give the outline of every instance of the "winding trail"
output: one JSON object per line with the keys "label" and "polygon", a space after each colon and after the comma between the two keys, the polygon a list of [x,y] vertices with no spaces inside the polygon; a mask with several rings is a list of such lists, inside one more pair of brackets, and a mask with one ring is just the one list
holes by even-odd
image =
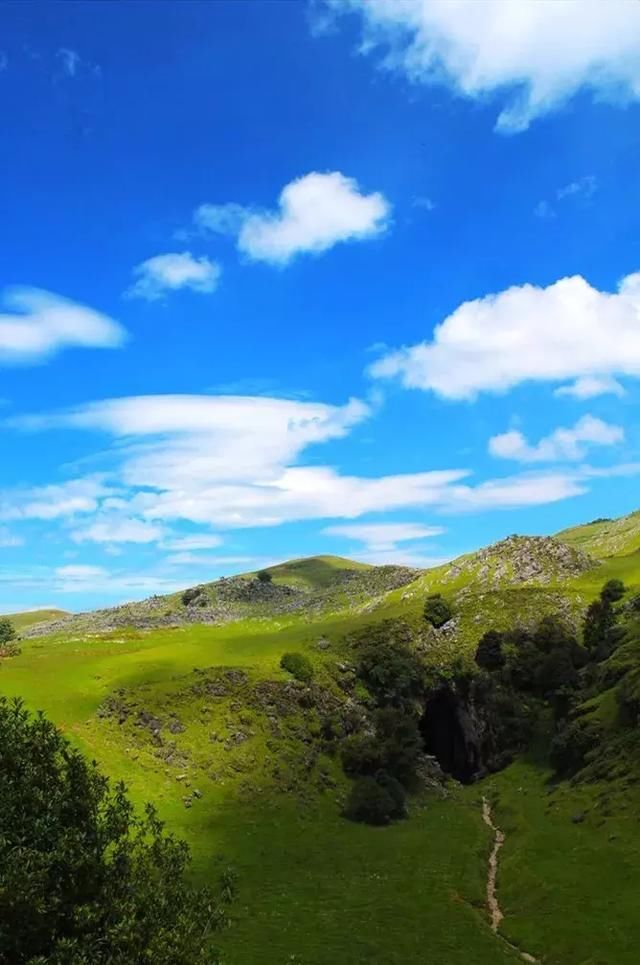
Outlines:
{"label": "winding trail", "polygon": [[531,963],[539,962],[534,956],[516,946],[499,933],[499,929],[504,916],[499,904],[496,892],[496,883],[498,863],[498,856],[505,840],[505,833],[493,823],[491,806],[487,797],[483,796],[482,801],[482,814],[484,822],[492,831],[494,835],[493,846],[488,859],[487,882],[487,904],[490,915],[491,927],[494,933],[511,948],[525,961]]}

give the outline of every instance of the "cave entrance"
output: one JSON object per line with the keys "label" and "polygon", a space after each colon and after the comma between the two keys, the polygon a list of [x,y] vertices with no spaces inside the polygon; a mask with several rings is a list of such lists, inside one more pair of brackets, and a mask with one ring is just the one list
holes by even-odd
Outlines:
{"label": "cave entrance", "polygon": [[448,689],[442,689],[429,698],[420,725],[426,752],[436,758],[443,771],[463,783],[471,783],[479,769],[479,757],[476,743],[469,740],[469,735],[465,734],[463,723],[466,712],[460,705],[459,698]]}

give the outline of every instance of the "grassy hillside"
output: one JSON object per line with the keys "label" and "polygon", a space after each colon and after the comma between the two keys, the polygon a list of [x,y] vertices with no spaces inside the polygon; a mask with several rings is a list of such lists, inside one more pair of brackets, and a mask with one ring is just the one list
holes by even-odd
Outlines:
{"label": "grassy hillside", "polygon": [[39,609],[41,610],[26,611],[17,613],[5,614],[0,614],[0,617],[6,617],[10,619],[17,633],[19,633],[33,625],[60,619],[69,615],[67,611],[56,609]]}
{"label": "grassy hillside", "polygon": [[[571,530],[568,541],[515,538],[429,571],[367,566],[330,556],[299,560],[271,568],[272,586],[260,587],[253,574],[205,585],[191,606],[179,594],[53,623],[44,634],[22,638],[20,654],[0,661],[0,690],[43,710],[114,778],[125,778],[136,801],[153,800],[170,826],[188,840],[194,852],[196,873],[206,879],[216,874],[221,854],[238,869],[240,890],[234,925],[222,940],[228,965],[332,965],[336,963],[489,963],[518,961],[519,955],[491,931],[484,905],[486,862],[491,840],[481,815],[482,793],[494,799],[496,819],[507,833],[497,885],[505,913],[504,935],[542,960],[557,965],[631,963],[640,931],[634,909],[640,886],[639,838],[632,817],[637,802],[635,784],[617,784],[615,806],[601,804],[610,776],[595,775],[588,784],[554,786],[547,763],[532,754],[478,785],[462,788],[450,781],[445,797],[428,790],[413,798],[409,819],[386,829],[355,825],[339,816],[349,786],[336,757],[329,754],[320,734],[327,715],[344,715],[358,698],[342,670],[352,658],[349,634],[374,622],[400,616],[414,630],[416,647],[429,667],[443,670],[470,656],[484,629],[529,622],[557,609],[576,621],[607,579],[621,575],[630,586],[640,589],[640,554],[634,552],[629,517],[594,536],[591,525]],[[440,631],[427,627],[422,617],[425,596],[441,591],[452,603],[455,618]],[[295,683],[279,666],[283,652],[303,651],[316,674],[311,688]],[[586,711],[609,719],[613,743],[617,738],[612,696],[600,695]],[[588,815],[578,824],[571,820],[578,811]],[[622,649],[614,658],[632,660]]]}

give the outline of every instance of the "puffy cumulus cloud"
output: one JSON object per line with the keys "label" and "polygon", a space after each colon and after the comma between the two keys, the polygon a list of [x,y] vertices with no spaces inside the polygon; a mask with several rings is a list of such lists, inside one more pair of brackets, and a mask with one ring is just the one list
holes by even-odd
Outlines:
{"label": "puffy cumulus cloud", "polygon": [[638,377],[640,373],[640,275],[640,271],[623,278],[615,293],[599,291],[580,276],[564,278],[544,288],[524,284],[462,304],[435,329],[430,340],[388,354],[375,362],[369,370],[374,377],[399,379],[405,387],[424,389],[450,399],[471,399],[482,391],[503,392],[525,381],[557,382],[568,379],[594,378],[605,379],[617,374]]}
{"label": "puffy cumulus cloud", "polygon": [[624,441],[624,431],[621,427],[609,424],[590,415],[585,415],[571,428],[559,428],[533,446],[529,443],[521,432],[513,430],[492,437],[489,442],[489,451],[493,456],[524,462],[550,462],[568,460],[579,460],[584,459],[588,446],[610,446]]}
{"label": "puffy cumulus cloud", "polygon": [[36,487],[0,491],[0,519],[9,520],[38,520],[47,521],[96,512],[101,500],[110,495],[112,490],[100,476],[90,476],[60,483]]}
{"label": "puffy cumulus cloud", "polygon": [[132,273],[137,280],[124,294],[129,298],[139,298],[149,301],[154,301],[164,298],[167,293],[183,289],[187,289],[200,293],[211,293],[216,289],[221,273],[220,266],[205,256],[195,258],[189,251],[178,253],[165,253],[150,258],[135,267]]}
{"label": "puffy cumulus cloud", "polygon": [[123,543],[146,544],[159,541],[165,534],[164,528],[144,520],[133,518],[110,517],[106,513],[88,526],[72,531],[71,538],[76,542],[93,542],[103,544],[114,544]]}
{"label": "puffy cumulus cloud", "polygon": [[193,215],[197,227],[236,236],[238,250],[253,260],[284,266],[301,253],[319,254],[341,242],[367,239],[379,235],[387,228],[391,210],[388,202],[381,193],[362,194],[357,182],[339,172],[312,172],[287,184],[280,193],[278,209],[274,211],[261,211],[244,208],[235,204],[201,205]]}
{"label": "puffy cumulus cloud", "polygon": [[125,330],[114,320],[92,309],[46,291],[34,288],[10,288],[3,293],[2,302],[4,311],[0,311],[0,364],[27,364],[40,362],[66,348],[80,347],[113,348],[119,347],[126,339]]}
{"label": "puffy cumulus cloud", "polygon": [[559,397],[566,396],[580,400],[584,400],[607,394],[611,394],[621,397],[626,394],[623,386],[616,380],[610,377],[584,376],[567,385],[558,387],[553,394]]}
{"label": "puffy cumulus cloud", "polygon": [[550,0],[546,2],[534,0],[436,0],[326,0],[335,13],[353,9],[362,15],[364,27],[363,52],[384,49],[383,68],[403,71],[413,83],[446,85],[459,95],[478,100],[493,96],[503,103],[495,128],[505,134],[525,130],[533,120],[564,105],[580,90],[589,90],[596,99],[614,102],[640,98],[640,5],[623,0]]}
{"label": "puffy cumulus cloud", "polygon": [[420,549],[397,544],[411,543],[442,534],[446,531],[441,527],[424,525],[420,523],[407,522],[391,523],[375,523],[333,525],[324,529],[323,534],[330,536],[345,537],[363,544],[362,548],[356,551],[359,558],[367,562],[375,563],[404,565],[420,567],[434,566],[444,561],[443,558],[423,553]]}

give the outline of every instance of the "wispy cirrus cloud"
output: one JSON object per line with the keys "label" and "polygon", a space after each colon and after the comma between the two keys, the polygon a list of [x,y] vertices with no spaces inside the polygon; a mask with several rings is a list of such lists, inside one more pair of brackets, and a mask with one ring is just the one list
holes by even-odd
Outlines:
{"label": "wispy cirrus cloud", "polygon": [[18,365],[37,364],[68,348],[116,348],[122,345],[127,337],[125,330],[118,322],[95,310],[55,294],[36,288],[9,288],[3,292],[0,314],[0,365]]}

